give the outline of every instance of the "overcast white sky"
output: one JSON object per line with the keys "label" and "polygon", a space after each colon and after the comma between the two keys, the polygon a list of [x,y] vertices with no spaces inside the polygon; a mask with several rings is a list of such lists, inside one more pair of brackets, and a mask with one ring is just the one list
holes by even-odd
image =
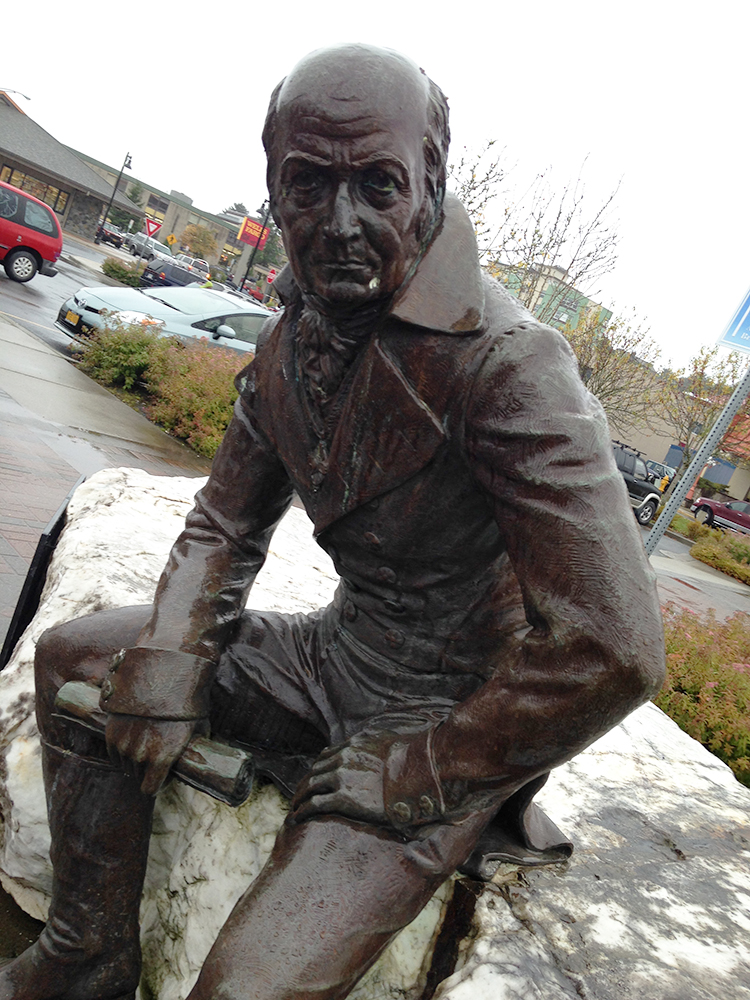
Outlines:
{"label": "overcast white sky", "polygon": [[300,57],[314,48],[356,40],[398,49],[417,61],[449,96],[454,153],[495,138],[520,177],[551,167],[558,184],[576,176],[586,156],[585,178],[592,211],[622,179],[614,213],[621,236],[618,269],[600,282],[600,301],[618,310],[633,308],[648,321],[664,358],[682,364],[703,345],[715,342],[750,284],[750,211],[747,158],[749,0],[649,0],[616,5],[582,0],[447,5],[401,0],[394,5],[320,0],[314,3],[162,2],[132,7],[85,0],[62,0],[37,17],[38,6],[4,9],[0,86],[19,89],[32,99],[16,98],[25,111],[59,140],[117,167],[129,150],[135,176],[162,189],[182,191],[204,210],[219,211],[238,199],[254,212],[265,198],[264,163],[260,134],[270,91]]}

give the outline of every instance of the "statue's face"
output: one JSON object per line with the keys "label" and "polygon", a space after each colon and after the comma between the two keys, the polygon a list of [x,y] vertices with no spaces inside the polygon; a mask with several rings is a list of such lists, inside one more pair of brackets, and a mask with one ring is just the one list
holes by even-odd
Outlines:
{"label": "statue's face", "polygon": [[[405,100],[404,80],[383,84],[381,76],[375,86],[347,81],[346,97],[341,96],[341,84],[314,87],[281,107],[275,148],[273,185],[276,217],[284,235],[285,245],[298,284],[304,292],[320,297],[331,309],[355,307],[392,294],[402,284],[410,266],[417,259],[420,216],[431,213],[431,206],[425,204],[425,166],[422,145],[426,129],[427,100],[421,83],[415,95],[413,87]],[[333,98],[328,91],[339,88],[339,93]]]}

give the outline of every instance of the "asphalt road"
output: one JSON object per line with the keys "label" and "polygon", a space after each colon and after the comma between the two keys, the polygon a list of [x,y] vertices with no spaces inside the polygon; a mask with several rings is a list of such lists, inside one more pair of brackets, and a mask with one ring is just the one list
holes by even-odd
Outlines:
{"label": "asphalt road", "polygon": [[[723,619],[738,611],[750,613],[750,587],[743,583],[696,560],[690,554],[691,542],[679,540],[665,534],[660,540],[650,562],[656,573],[658,590],[662,604],[672,602],[701,614],[712,608],[718,618]],[[645,542],[648,530],[641,528]]]}

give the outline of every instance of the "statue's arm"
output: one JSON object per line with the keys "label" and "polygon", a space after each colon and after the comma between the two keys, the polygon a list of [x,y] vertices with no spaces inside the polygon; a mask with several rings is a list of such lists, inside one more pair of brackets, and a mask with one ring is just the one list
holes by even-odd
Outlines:
{"label": "statue's arm", "polygon": [[253,423],[245,405],[238,399],[233,418],[215,458],[207,485],[196,495],[195,506],[172,549],[156,590],[152,613],[135,646],[117,658],[102,688],[102,708],[109,713],[108,742],[113,755],[154,766],[145,790],[155,790],[167,774],[168,764],[154,762],[173,759],[208,714],[209,693],[217,662],[229,632],[244,607],[251,586],[266,557],[272,533],[291,502],[294,490],[282,465]]}
{"label": "statue's arm", "polygon": [[489,353],[476,380],[467,411],[465,444],[467,459],[479,486],[491,497],[499,527],[521,587],[529,629],[497,666],[494,676],[432,732],[391,754],[385,781],[386,805],[392,817],[394,802],[404,803],[418,816],[418,801],[423,794],[437,798],[447,815],[503,799],[532,778],[572,758],[659,690],[664,674],[664,644],[655,581],[613,457],[609,428],[600,404],[581,386],[573,353],[561,335],[541,325],[531,324]]}

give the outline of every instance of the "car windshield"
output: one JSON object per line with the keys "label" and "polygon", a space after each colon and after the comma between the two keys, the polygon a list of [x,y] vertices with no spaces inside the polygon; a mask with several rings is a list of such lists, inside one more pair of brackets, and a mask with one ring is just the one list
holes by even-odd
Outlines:
{"label": "car windshield", "polygon": [[[144,290],[144,294],[185,314],[202,315],[221,315],[227,312],[227,300],[221,295],[204,288],[165,287],[156,291],[148,289]],[[233,308],[237,308],[236,303],[232,303]],[[263,318],[268,318],[264,313]]]}

